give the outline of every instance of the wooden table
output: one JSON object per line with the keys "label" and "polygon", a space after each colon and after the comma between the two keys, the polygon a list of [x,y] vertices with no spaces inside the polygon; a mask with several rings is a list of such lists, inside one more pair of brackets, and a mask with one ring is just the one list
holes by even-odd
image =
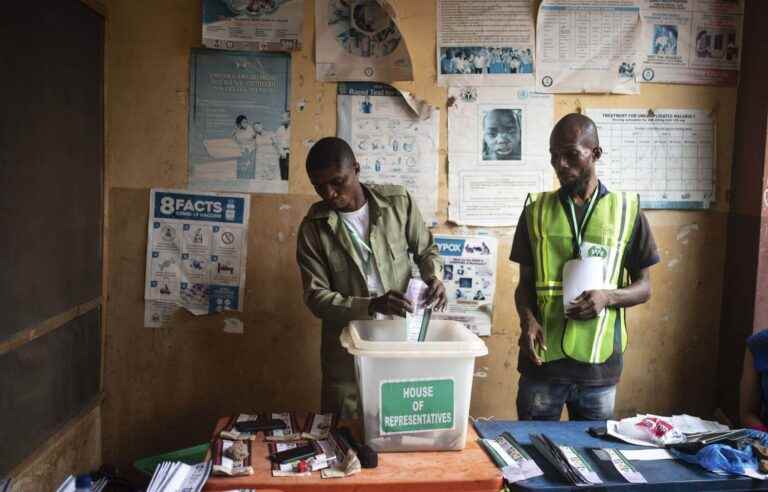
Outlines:
{"label": "wooden table", "polygon": [[[358,492],[381,491],[416,492],[442,491],[461,492],[499,492],[502,487],[502,477],[500,472],[477,442],[478,436],[470,424],[467,433],[467,445],[463,451],[403,453],[379,453],[379,466],[374,469],[364,469],[359,473],[346,478],[322,479],[319,472],[313,472],[311,477],[273,477],[268,459],[267,444],[258,438],[254,443],[251,459],[254,475],[242,477],[210,477],[203,490],[210,491],[217,490],[250,489],[288,492],[327,491],[346,490]],[[219,419],[214,432],[215,437],[226,424],[230,417]]]}

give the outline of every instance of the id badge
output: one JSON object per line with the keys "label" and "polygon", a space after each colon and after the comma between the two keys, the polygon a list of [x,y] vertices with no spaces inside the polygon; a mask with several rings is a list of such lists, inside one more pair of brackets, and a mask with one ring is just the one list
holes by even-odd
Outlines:
{"label": "id badge", "polygon": [[581,258],[602,258],[607,261],[610,256],[611,250],[610,246],[594,243],[584,241],[581,245],[580,250],[580,254]]}

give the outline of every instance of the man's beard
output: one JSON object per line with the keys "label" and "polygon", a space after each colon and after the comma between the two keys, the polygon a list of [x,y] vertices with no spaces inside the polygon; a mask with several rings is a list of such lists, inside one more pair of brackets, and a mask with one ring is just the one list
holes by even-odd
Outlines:
{"label": "man's beard", "polygon": [[561,187],[571,196],[575,195],[579,195],[583,196],[586,191],[590,181],[590,174],[588,169],[584,169],[574,181],[570,183],[564,184],[561,183]]}

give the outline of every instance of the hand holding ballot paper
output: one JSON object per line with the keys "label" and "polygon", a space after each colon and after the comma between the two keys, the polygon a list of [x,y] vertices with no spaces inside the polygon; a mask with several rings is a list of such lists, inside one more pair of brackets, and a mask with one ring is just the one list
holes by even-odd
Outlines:
{"label": "hand holding ballot paper", "polygon": [[604,258],[596,257],[589,257],[571,260],[566,262],[563,269],[563,304],[566,317],[573,319],[590,319],[601,315],[608,302],[608,296],[604,289],[605,283],[604,279],[606,266]]}
{"label": "hand holding ballot paper", "polygon": [[427,329],[431,316],[432,310],[431,305],[427,300],[428,287],[421,279],[410,279],[406,293],[406,298],[414,307],[413,313],[406,313],[406,317],[407,333],[406,337],[408,341],[416,341],[421,342],[425,340]]}

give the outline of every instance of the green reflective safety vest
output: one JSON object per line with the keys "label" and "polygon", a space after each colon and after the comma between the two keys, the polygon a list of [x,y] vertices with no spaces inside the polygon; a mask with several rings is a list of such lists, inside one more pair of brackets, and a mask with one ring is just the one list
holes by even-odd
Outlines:
{"label": "green reflective safety vest", "polygon": [[[538,310],[547,349],[539,354],[545,363],[567,357],[586,363],[603,363],[613,354],[615,337],[620,329],[620,349],[623,354],[627,344],[627,334],[624,308],[608,307],[596,318],[582,321],[566,319],[563,306],[562,274],[565,263],[574,258],[574,237],[568,217],[557,191],[529,195],[530,204],[526,208],[528,230],[534,261]],[[610,192],[598,199],[586,226],[580,250],[582,257],[599,256],[605,259],[604,288],[615,289],[626,285],[623,265],[624,257],[639,211],[639,195],[622,192]]]}

